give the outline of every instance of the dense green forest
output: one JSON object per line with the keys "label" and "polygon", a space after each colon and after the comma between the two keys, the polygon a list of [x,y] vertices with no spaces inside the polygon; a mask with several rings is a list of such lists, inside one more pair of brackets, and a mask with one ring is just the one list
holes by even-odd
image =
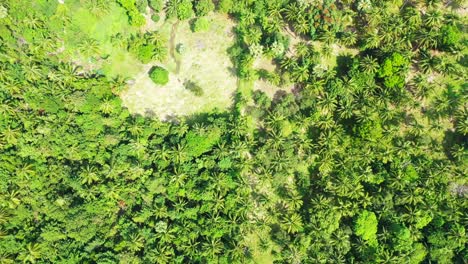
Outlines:
{"label": "dense green forest", "polygon": [[[468,137],[466,1],[424,0],[43,0],[0,0],[0,263],[467,263],[468,189]],[[239,84],[230,107],[164,120],[154,116],[131,113],[122,103],[121,95],[132,81],[122,74],[133,70],[128,61],[144,63],[164,61],[170,56],[183,56],[184,46],[169,47],[161,32],[140,30],[149,23],[161,23],[165,20],[191,23],[193,32],[203,31],[210,27],[209,13],[228,15],[235,23],[234,31],[235,41],[228,51]],[[260,79],[277,86],[292,84],[292,91],[278,90],[273,98],[251,87]],[[166,68],[156,67],[149,73],[154,83],[165,84],[171,77]],[[272,60],[275,70],[258,69],[253,64],[259,57]],[[189,88],[198,96],[203,93],[202,88],[191,82]]]}

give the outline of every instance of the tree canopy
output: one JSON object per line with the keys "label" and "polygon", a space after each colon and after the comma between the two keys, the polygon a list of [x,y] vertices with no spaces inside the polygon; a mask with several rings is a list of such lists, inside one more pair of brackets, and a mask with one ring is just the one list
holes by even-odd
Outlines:
{"label": "tree canopy", "polygon": [[[365,0],[353,1],[239,0],[202,1],[180,0],[86,0],[80,1],[4,0],[0,7],[0,263],[465,263],[467,258],[466,213],[468,209],[468,156],[466,151],[468,130],[466,50],[466,17],[460,7],[463,1],[415,1]],[[173,71],[156,65],[175,51],[161,31],[145,32],[146,19],[158,13],[173,25],[202,21],[213,12],[227,13],[235,22],[235,44],[227,50],[234,63],[239,85],[228,110],[204,112],[190,116],[169,116],[164,122],[151,115],[151,108],[145,116],[130,113],[121,100],[132,80],[105,72],[111,58],[129,57],[153,70],[147,73],[156,84],[165,85]],[[268,83],[274,97],[258,87],[257,83]],[[188,85],[190,92],[203,92],[202,88]]]}

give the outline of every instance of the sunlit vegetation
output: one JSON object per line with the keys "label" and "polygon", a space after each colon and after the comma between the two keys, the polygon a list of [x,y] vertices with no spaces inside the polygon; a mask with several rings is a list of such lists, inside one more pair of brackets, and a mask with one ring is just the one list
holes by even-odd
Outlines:
{"label": "sunlit vegetation", "polygon": [[332,0],[58,0],[3,0],[0,6],[0,263],[465,263],[468,258],[466,226],[468,207],[468,143],[466,1]]}

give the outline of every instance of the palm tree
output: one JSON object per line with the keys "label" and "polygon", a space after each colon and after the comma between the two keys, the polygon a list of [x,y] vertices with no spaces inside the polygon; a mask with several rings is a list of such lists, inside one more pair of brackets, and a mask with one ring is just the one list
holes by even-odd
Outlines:
{"label": "palm tree", "polygon": [[108,13],[109,12],[108,3],[107,4],[106,0],[85,0],[84,5],[85,8],[92,14],[97,17],[100,16],[102,16]]}
{"label": "palm tree", "polygon": [[328,30],[324,32],[323,32],[321,36],[320,35],[319,40],[326,44],[330,45],[330,44],[334,43],[335,39],[335,33],[332,31],[328,31]]}
{"label": "palm tree", "polygon": [[224,245],[219,238],[210,238],[209,241],[202,243],[203,254],[202,252],[202,254],[212,260],[216,260],[218,255],[223,251]]}
{"label": "palm tree", "polygon": [[318,108],[324,110],[319,112],[321,112],[325,114],[329,113],[333,113],[334,109],[335,110],[337,102],[336,97],[333,96],[329,93],[324,94],[326,95],[321,96],[317,104]]}
{"label": "palm tree", "polygon": [[332,45],[328,44],[324,44],[322,47],[321,52],[321,54],[327,58],[330,58],[333,53],[333,49]]}
{"label": "palm tree", "polygon": [[36,17],[35,17],[30,13],[23,21],[24,24],[28,27],[32,29],[37,29],[41,27],[42,27],[43,22],[39,19]]}
{"label": "palm tree", "polygon": [[303,225],[301,216],[299,214],[295,213],[288,215],[283,217],[281,220],[282,225],[285,227],[287,232],[290,233],[295,233],[299,232],[303,229]]}
{"label": "palm tree", "polygon": [[437,9],[433,9],[426,13],[426,14],[424,18],[424,25],[429,28],[440,28],[441,24],[442,26],[443,19],[443,15],[441,11]]}
{"label": "palm tree", "polygon": [[353,31],[348,31],[344,33],[341,39],[342,44],[346,46],[353,46],[357,41],[357,33]]}
{"label": "palm tree", "polygon": [[172,155],[175,162],[175,163],[180,164],[184,163],[187,157],[187,152],[185,151],[186,147],[184,144],[177,144],[175,148],[173,149],[172,150]]}
{"label": "palm tree", "polygon": [[422,29],[417,35],[416,39],[418,43],[418,47],[425,49],[432,48],[437,48],[438,44],[438,33],[434,30],[428,29],[430,30]]}
{"label": "palm tree", "polygon": [[379,68],[379,65],[376,59],[369,55],[366,55],[360,62],[360,67],[362,71],[372,74],[377,72]]}
{"label": "palm tree", "polygon": [[348,119],[352,117],[353,115],[354,108],[352,103],[347,103],[342,105],[341,105],[338,110],[338,112],[341,118],[344,119]]}
{"label": "palm tree", "polygon": [[143,126],[135,122],[128,128],[128,130],[132,136],[137,137],[141,136],[142,135],[144,130]]}
{"label": "palm tree", "polygon": [[166,2],[165,9],[167,16],[171,18],[177,16],[178,5],[180,4],[181,0],[170,0]]}
{"label": "palm tree", "polygon": [[296,2],[293,2],[287,6],[283,11],[284,11],[285,17],[288,21],[295,21],[300,14],[304,14],[304,8],[301,6]]}
{"label": "palm tree", "polygon": [[404,10],[403,18],[408,24],[410,28],[419,28],[422,23],[422,19],[420,13],[418,9],[411,7],[409,7]]}
{"label": "palm tree", "polygon": [[381,40],[381,35],[380,37],[378,31],[372,31],[367,34],[366,35],[364,39],[365,39],[365,43],[364,47],[372,49],[373,48],[377,48],[380,46]]}
{"label": "palm tree", "polygon": [[309,77],[309,68],[307,64],[301,64],[303,65],[298,65],[296,68],[292,69],[292,73],[291,74],[292,78],[299,82],[301,82],[306,81]]}
{"label": "palm tree", "polygon": [[299,16],[296,20],[293,25],[295,30],[298,34],[303,34],[301,35],[307,34],[310,30],[310,28],[309,23],[307,19],[301,16]]}
{"label": "palm tree", "polygon": [[244,42],[248,45],[257,44],[260,42],[262,35],[262,34],[261,30],[257,27],[252,27],[247,30],[243,36],[243,38]]}
{"label": "palm tree", "polygon": [[304,41],[301,41],[295,45],[296,55],[299,57],[307,57],[310,51],[310,47],[308,43]]}
{"label": "palm tree", "polygon": [[456,128],[457,130],[464,135],[468,135],[468,109],[465,107],[460,108],[455,114],[456,119],[457,117]]}
{"label": "palm tree", "polygon": [[96,55],[100,53],[100,48],[99,44],[96,40],[89,38],[87,39],[85,39],[78,45],[78,49],[80,53],[87,57],[90,57]]}
{"label": "palm tree", "polygon": [[241,21],[243,25],[249,26],[255,24],[255,15],[254,13],[249,11],[246,11],[241,14],[241,18],[240,21]]}
{"label": "palm tree", "polygon": [[99,179],[96,168],[88,165],[80,174],[81,179],[82,178],[81,182],[82,184],[86,184],[88,185],[98,181]]}
{"label": "palm tree", "polygon": [[36,260],[41,258],[42,250],[42,248],[40,244],[33,244],[31,243],[27,245],[26,250],[21,252],[18,257],[21,260],[25,263],[27,262],[34,263],[36,262]]}
{"label": "palm tree", "polygon": [[435,63],[435,58],[432,56],[431,56],[429,52],[425,51],[421,51],[420,54],[420,56],[418,66],[422,71],[423,73],[427,73],[431,71]]}
{"label": "palm tree", "polygon": [[158,263],[163,264],[170,263],[174,253],[172,249],[168,246],[163,246],[165,245],[158,244],[158,246],[154,248],[149,252],[147,256],[148,260],[152,263]]}

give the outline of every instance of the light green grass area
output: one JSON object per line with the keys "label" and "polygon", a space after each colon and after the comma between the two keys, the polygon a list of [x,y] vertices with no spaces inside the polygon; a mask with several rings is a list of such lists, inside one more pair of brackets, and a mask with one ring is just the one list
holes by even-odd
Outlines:
{"label": "light green grass area", "polygon": [[[223,110],[231,106],[233,95],[237,87],[237,79],[233,70],[233,66],[227,53],[227,49],[232,45],[234,37],[232,31],[234,24],[228,17],[218,14],[214,14],[207,16],[211,23],[210,29],[206,32],[192,33],[189,21],[181,21],[174,27],[174,21],[169,20],[156,30],[165,35],[175,28],[174,48],[181,44],[186,48],[182,55],[177,55],[177,50],[173,59],[170,55],[166,62],[145,65],[140,73],[133,77],[134,82],[122,96],[124,104],[131,112],[143,114],[150,112],[163,119],[167,119],[177,116],[184,116],[216,109]],[[161,86],[154,84],[148,76],[148,72],[155,65],[163,67],[170,71],[168,84]],[[184,84],[187,80],[197,83],[203,90],[203,96],[197,96],[185,88]],[[181,61],[178,73],[175,59]],[[167,47],[171,49],[170,42]]]}
{"label": "light green grass area", "polygon": [[90,7],[85,5],[78,0],[67,0],[65,4],[61,4],[56,12],[67,13],[70,19],[68,23],[66,23],[61,37],[64,44],[63,51],[60,55],[62,59],[72,61],[75,65],[83,67],[83,71],[88,71],[102,69],[108,78],[113,78],[119,75],[123,77],[130,77],[141,71],[142,66],[134,56],[127,51],[125,45],[120,45],[119,40],[126,40],[130,35],[138,33],[140,29],[129,25],[128,18],[124,9],[114,2],[109,2],[105,8],[93,11]]}

